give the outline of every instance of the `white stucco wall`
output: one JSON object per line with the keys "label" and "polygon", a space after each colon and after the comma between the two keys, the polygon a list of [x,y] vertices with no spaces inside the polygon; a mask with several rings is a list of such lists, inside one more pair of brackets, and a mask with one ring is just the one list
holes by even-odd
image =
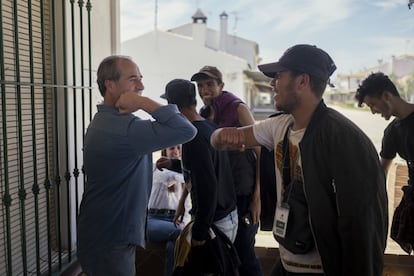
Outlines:
{"label": "white stucco wall", "polygon": [[[95,88],[93,94],[94,108],[96,103],[102,100],[96,84],[96,72],[99,65],[103,58],[113,54],[118,54],[120,50],[119,9],[119,0],[96,0],[91,2],[92,7],[91,12],[91,68],[89,68],[89,62],[88,57],[89,53],[88,28],[88,20],[86,6],[84,5],[82,16],[83,16],[83,41],[84,63],[84,69],[85,85],[88,85],[89,71],[92,70],[92,86]],[[80,64],[81,50],[80,16],[79,9],[74,9],[75,35],[74,40],[76,49],[72,51],[73,44],[72,36],[70,11],[71,7],[70,3],[66,1],[65,8],[67,13],[66,18],[66,32],[67,36],[66,45],[67,78],[69,84],[74,84],[72,73],[72,52],[75,52],[76,58],[76,86],[80,86],[81,72]],[[58,43],[58,63],[63,63],[63,46]],[[63,27],[59,25],[58,28]]]}
{"label": "white stucco wall", "polygon": [[[113,54],[119,54],[120,48],[119,9],[119,0],[100,0],[95,2],[92,8],[91,18],[92,24],[92,35],[91,39],[92,53],[92,57],[93,85],[97,87],[96,80],[96,71],[103,58]],[[97,89],[96,90],[96,99],[102,99]]]}
{"label": "white stucco wall", "polygon": [[[203,27],[206,29],[205,36],[206,34],[205,43],[206,47],[211,48],[215,50],[221,50],[228,53],[241,58],[247,60],[250,65],[252,70],[256,70],[257,65],[258,51],[259,46],[256,42],[236,36],[229,34],[226,29],[225,23],[223,22],[224,26],[220,26],[224,29],[220,30],[220,31],[208,28],[206,24],[194,23],[186,24],[169,30],[170,32],[187,36],[192,36],[194,32],[194,27],[199,28]],[[225,49],[221,49],[221,39],[224,39]],[[223,31],[226,35],[221,35]]]}
{"label": "white stucco wall", "polygon": [[[243,70],[248,69],[247,62],[242,59],[213,49],[207,48],[188,37],[161,31],[153,31],[137,38],[121,43],[121,53],[132,57],[137,63],[143,75],[143,80],[145,87],[144,95],[161,102],[165,101],[159,97],[164,91],[166,83],[175,78],[179,78],[190,79],[192,75],[205,65],[210,65],[218,67],[223,74],[223,80],[225,84],[225,90],[231,91],[244,100]],[[201,101],[198,97],[198,103],[201,107]]]}

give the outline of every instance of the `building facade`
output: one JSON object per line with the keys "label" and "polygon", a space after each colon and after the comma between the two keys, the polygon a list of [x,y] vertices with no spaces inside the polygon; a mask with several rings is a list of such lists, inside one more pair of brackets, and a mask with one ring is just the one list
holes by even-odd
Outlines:
{"label": "building facade", "polygon": [[369,68],[356,73],[342,74],[336,76],[335,83],[336,88],[328,92],[326,97],[328,102],[338,102],[342,103],[349,102],[355,102],[354,97],[359,84],[370,74],[374,72],[382,72],[390,77],[396,85],[399,92],[407,101],[414,102],[414,56],[410,55],[402,55],[400,56],[392,56],[390,61],[386,62],[379,60],[378,64]]}
{"label": "building facade", "polygon": [[[200,9],[191,18],[192,22],[164,31],[156,29],[145,34],[121,43],[121,53],[133,57],[138,63],[144,75],[146,88],[144,94],[156,100],[160,100],[159,96],[164,92],[165,86],[171,79],[178,78],[188,79],[202,67],[206,65],[216,66],[223,73],[224,89],[233,93],[245,101],[253,110],[260,108],[264,99],[266,106],[269,98],[273,100],[268,88],[262,91],[263,85],[268,87],[268,79],[263,83],[263,77],[252,78],[258,74],[250,74],[245,72],[257,72],[257,65],[259,58],[259,48],[257,43],[228,33],[227,29],[228,21],[228,15],[224,12],[219,15],[220,25],[220,30],[211,29],[207,27],[207,18]],[[260,93],[268,93],[267,97],[260,97]],[[197,99],[201,108],[201,99]],[[262,92],[255,93],[256,89]],[[255,86],[258,82],[261,86]]]}

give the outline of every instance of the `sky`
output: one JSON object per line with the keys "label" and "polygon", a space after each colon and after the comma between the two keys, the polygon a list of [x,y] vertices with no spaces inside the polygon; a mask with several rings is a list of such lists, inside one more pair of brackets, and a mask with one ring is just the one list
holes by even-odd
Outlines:
{"label": "sky", "polygon": [[219,16],[224,10],[228,15],[228,33],[256,42],[259,46],[259,55],[262,59],[262,64],[278,60],[285,50],[291,46],[302,43],[315,45],[327,51],[334,60],[338,68],[336,74],[348,74],[371,68],[381,62],[390,62],[393,56],[414,55],[414,4],[410,10],[408,4],[409,0],[266,0],[120,0],[121,18],[120,16],[121,42],[136,37],[153,30],[155,26],[162,31],[193,22],[191,17],[199,7],[207,17],[207,27],[212,29],[219,30]]}

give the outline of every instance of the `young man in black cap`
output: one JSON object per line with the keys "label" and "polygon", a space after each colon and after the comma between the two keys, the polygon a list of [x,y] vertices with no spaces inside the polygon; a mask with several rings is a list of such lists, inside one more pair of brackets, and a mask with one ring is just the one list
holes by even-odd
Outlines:
{"label": "young man in black cap", "polygon": [[[239,215],[239,222],[238,232],[234,244],[238,252],[241,262],[239,270],[241,276],[261,276],[263,275],[259,261],[255,253],[255,239],[258,229],[260,213],[259,165],[258,158],[260,155],[260,147],[253,149],[249,149],[243,152],[237,151],[229,151],[229,157],[236,186],[238,217]],[[223,90],[224,84],[221,72],[215,66],[204,66],[190,78],[197,83],[199,94],[205,105],[200,112],[201,115],[217,124],[219,128],[224,127],[235,127],[252,125],[255,121],[251,112],[247,105],[240,99],[230,92]]]}
{"label": "young man in black cap", "polygon": [[323,50],[311,45],[301,44],[289,48],[277,62],[259,65],[259,69],[266,75],[272,78],[271,85],[275,92],[276,108],[286,113],[257,123],[252,126],[240,128],[225,128],[217,130],[212,136],[212,145],[219,149],[244,149],[261,144],[275,151],[275,165],[277,192],[277,201],[262,203],[266,208],[275,209],[273,233],[279,244],[280,258],[271,275],[329,275],[377,276],[382,274],[383,264],[383,255],[386,244],[388,217],[385,178],[376,150],[369,138],[354,124],[342,115],[324,104],[322,96],[332,74],[337,69],[330,56]]}
{"label": "young man in black cap", "polygon": [[203,245],[208,238],[208,229],[214,223],[233,242],[236,236],[238,224],[236,204],[235,190],[228,157],[226,152],[218,152],[210,145],[210,137],[217,126],[199,115],[196,109],[196,98],[195,85],[189,81],[181,79],[175,79],[166,84],[166,93],[160,97],[166,98],[169,104],[176,104],[183,115],[195,126],[198,131],[196,137],[189,142],[182,145],[182,169],[186,183],[190,182],[191,190],[192,208],[191,212],[194,222],[192,229],[192,246],[196,246]]}

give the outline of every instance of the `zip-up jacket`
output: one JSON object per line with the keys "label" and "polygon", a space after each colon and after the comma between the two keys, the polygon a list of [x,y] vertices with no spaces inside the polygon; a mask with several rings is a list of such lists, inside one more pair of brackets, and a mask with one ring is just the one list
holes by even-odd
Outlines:
{"label": "zip-up jacket", "polygon": [[[383,264],[383,256],[386,245],[388,222],[388,213],[385,174],[380,164],[377,152],[369,138],[353,123],[338,112],[328,107],[321,101],[314,113],[307,127],[302,140],[299,144],[301,156],[304,181],[304,191],[308,205],[309,217],[312,231],[321,259],[325,275],[332,276],[350,275],[357,276],[377,276],[382,274]],[[275,209],[275,202],[265,201],[261,203],[263,208]]]}

